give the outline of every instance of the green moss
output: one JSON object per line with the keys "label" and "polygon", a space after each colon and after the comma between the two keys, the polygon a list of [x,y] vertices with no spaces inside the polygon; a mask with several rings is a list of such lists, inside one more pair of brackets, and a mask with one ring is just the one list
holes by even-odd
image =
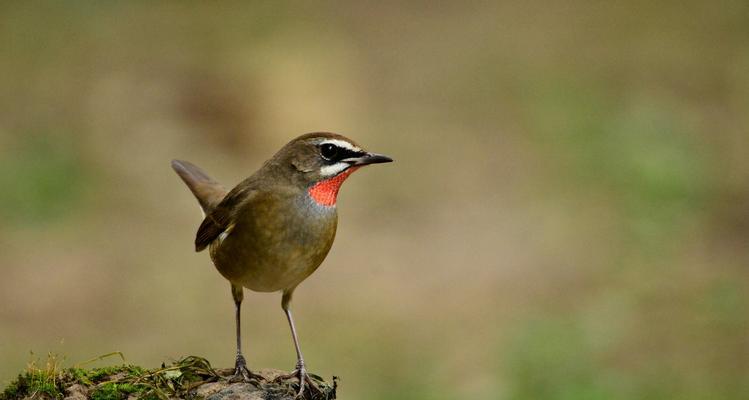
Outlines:
{"label": "green moss", "polygon": [[110,383],[106,383],[97,387],[90,395],[91,400],[119,400],[126,399],[130,394],[134,394],[142,392],[148,388],[144,385],[142,385],[127,383],[116,383],[112,382]]}
{"label": "green moss", "polygon": [[0,394],[0,400],[12,399],[17,397],[19,391],[18,380],[17,380],[8,385],[8,387],[1,393]]}
{"label": "green moss", "polygon": [[134,377],[136,378],[146,373],[146,371],[140,367],[131,365],[118,365],[120,366],[115,366],[99,368],[94,369],[88,372],[87,378],[92,382],[96,383],[105,380],[110,377],[116,375],[121,374],[127,377]]}
{"label": "green moss", "polygon": [[[93,400],[124,400],[131,396],[146,400],[164,400],[172,398],[188,398],[192,389],[204,383],[218,381],[224,378],[215,371],[206,359],[193,356],[189,356],[157,369],[148,370],[132,365],[119,365],[88,370],[78,367],[61,369],[59,360],[53,357],[45,363],[43,368],[37,367],[38,363],[31,363],[29,369],[8,386],[0,396],[0,400],[18,400],[30,397],[44,400],[63,399],[65,391],[73,385],[83,385],[89,398]],[[276,390],[283,394],[294,388],[279,384],[277,388],[265,388],[269,390]],[[328,386],[318,376],[313,376],[320,387]],[[334,386],[332,390],[333,396],[335,392]]]}
{"label": "green moss", "polygon": [[81,368],[70,368],[68,371],[74,380],[82,385],[89,386],[93,385],[89,375],[91,371],[88,371]]}
{"label": "green moss", "polygon": [[60,386],[60,382],[55,375],[39,370],[32,370],[20,375],[16,381],[12,382],[0,396],[0,400],[7,400],[29,396],[38,396],[41,398],[62,398],[62,391]]}
{"label": "green moss", "polygon": [[179,360],[168,366],[152,370],[146,370],[140,367],[131,365],[120,365],[97,368],[89,370],[77,367],[64,369],[59,368],[60,361],[55,357],[49,358],[42,368],[36,366],[41,362],[34,360],[27,371],[21,375],[0,394],[0,400],[15,400],[34,395],[44,398],[62,399],[65,388],[77,383],[89,389],[91,400],[120,400],[134,394],[139,398],[152,399],[179,397],[186,394],[193,385],[201,382],[220,379],[207,360],[192,356]]}

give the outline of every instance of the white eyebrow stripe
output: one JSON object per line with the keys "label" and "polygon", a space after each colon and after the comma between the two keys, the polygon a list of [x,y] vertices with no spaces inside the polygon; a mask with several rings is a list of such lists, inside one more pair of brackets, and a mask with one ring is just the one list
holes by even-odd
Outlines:
{"label": "white eyebrow stripe", "polygon": [[328,139],[321,142],[320,141],[321,146],[323,144],[332,144],[337,146],[343,148],[353,151],[358,152],[362,151],[362,149],[346,141],[337,139]]}
{"label": "white eyebrow stripe", "polygon": [[350,164],[343,162],[339,162],[334,164],[325,166],[320,169],[320,174],[323,176],[330,176],[335,175],[350,167]]}

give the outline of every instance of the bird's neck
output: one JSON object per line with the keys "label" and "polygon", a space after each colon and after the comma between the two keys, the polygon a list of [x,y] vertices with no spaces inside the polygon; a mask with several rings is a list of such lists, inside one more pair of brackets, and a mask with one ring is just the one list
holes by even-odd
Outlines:
{"label": "bird's neck", "polygon": [[309,196],[319,205],[328,207],[332,207],[336,205],[337,195],[343,182],[359,167],[351,167],[335,176],[318,182],[311,186],[308,190]]}

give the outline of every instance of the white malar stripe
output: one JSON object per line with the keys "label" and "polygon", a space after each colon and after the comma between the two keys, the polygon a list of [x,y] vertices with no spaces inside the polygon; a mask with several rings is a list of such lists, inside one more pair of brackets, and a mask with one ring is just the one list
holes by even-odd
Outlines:
{"label": "white malar stripe", "polygon": [[362,149],[346,141],[337,139],[328,139],[321,142],[320,141],[321,146],[323,144],[332,144],[342,148],[357,152],[361,151]]}
{"label": "white malar stripe", "polygon": [[339,162],[331,165],[323,166],[320,170],[320,174],[323,176],[331,176],[336,175],[341,172],[350,167],[350,164],[343,162]]}

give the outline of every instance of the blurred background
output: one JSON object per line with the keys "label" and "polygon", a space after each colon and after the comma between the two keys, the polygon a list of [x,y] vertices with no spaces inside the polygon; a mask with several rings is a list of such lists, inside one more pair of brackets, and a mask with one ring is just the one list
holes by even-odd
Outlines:
{"label": "blurred background", "polygon": [[[296,291],[294,309],[309,368],[322,376],[340,375],[343,399],[749,399],[749,2],[628,2],[332,2],[316,3],[244,2],[4,2],[0,3],[0,385],[5,387],[35,354],[60,353],[68,366],[118,349],[130,362],[152,368],[183,355],[203,355],[219,368],[234,363],[233,308],[228,283],[215,271],[206,253],[193,253],[193,238],[201,218],[196,201],[168,165],[172,157],[191,160],[229,187],[237,183],[294,136],[320,130],[344,133],[372,150],[393,156],[397,163],[363,169],[347,182],[339,198],[339,236],[325,264]],[[244,347],[251,367],[293,368],[296,359],[278,294],[245,294]]]}

